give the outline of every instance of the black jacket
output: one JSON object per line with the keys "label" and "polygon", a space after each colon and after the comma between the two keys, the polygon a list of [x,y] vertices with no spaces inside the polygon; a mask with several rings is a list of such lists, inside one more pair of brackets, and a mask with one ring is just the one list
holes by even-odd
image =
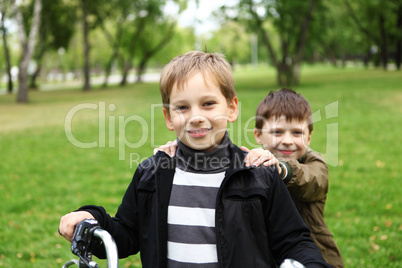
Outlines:
{"label": "black jacket", "polygon": [[[244,154],[238,147],[230,143],[231,168],[227,171],[218,193],[216,205],[216,230],[218,259],[220,267],[275,267],[286,258],[294,259],[309,267],[330,267],[324,260],[319,250],[311,240],[309,230],[298,213],[284,184],[281,180],[277,171],[271,167],[248,168],[243,166]],[[139,165],[119,207],[116,217],[110,217],[102,207],[90,206],[85,206],[79,209],[88,211],[97,219],[101,226],[113,236],[117,244],[120,259],[140,252],[143,267],[167,267],[167,214],[170,195],[174,174],[175,158],[171,158],[163,152],[159,152]],[[93,253],[99,257],[106,257],[101,246]]]}

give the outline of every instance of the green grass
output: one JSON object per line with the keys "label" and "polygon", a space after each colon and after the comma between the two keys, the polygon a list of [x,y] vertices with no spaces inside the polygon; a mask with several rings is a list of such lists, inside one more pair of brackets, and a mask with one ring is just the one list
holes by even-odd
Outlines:
{"label": "green grass", "polygon": [[[86,94],[78,90],[35,92],[30,93],[30,103],[26,105],[15,104],[15,96],[0,95],[0,267],[61,267],[63,263],[73,257],[69,249],[69,243],[58,235],[57,230],[60,217],[84,204],[103,205],[113,216],[131,179],[138,161],[151,155],[154,147],[174,138],[174,134],[166,129],[160,106],[152,108],[151,104],[160,104],[160,98],[157,83],[138,85],[131,85],[125,88],[114,87],[107,90],[97,89]],[[402,73],[377,70],[347,69],[334,69],[324,66],[303,68],[300,86],[294,88],[309,100],[315,113],[321,115],[321,120],[315,123],[311,147],[330,159],[330,186],[325,213],[326,221],[342,253],[346,267],[402,267],[402,212],[400,174],[402,174],[401,140],[399,135],[402,129]],[[254,112],[257,104],[270,90],[277,89],[274,72],[268,69],[235,71],[236,86],[241,106],[241,114],[237,122],[230,126],[230,135],[235,143],[252,147],[256,146],[252,133]],[[68,140],[65,131],[65,120],[70,110],[80,104],[88,108],[80,110],[72,118],[72,133],[77,140],[86,143],[97,142],[97,147],[86,149],[77,147]],[[134,256],[120,261],[120,267],[140,267],[139,257]],[[326,107],[337,102],[338,107],[333,117],[325,112]],[[99,118],[105,118],[105,132],[99,127]],[[331,138],[327,138],[327,128],[334,126]],[[96,105],[96,109],[89,109],[88,104]],[[109,109],[109,104],[114,104],[116,109]],[[120,147],[125,142],[134,145]],[[100,111],[104,104],[105,112]],[[100,261],[104,268],[106,262]]]}

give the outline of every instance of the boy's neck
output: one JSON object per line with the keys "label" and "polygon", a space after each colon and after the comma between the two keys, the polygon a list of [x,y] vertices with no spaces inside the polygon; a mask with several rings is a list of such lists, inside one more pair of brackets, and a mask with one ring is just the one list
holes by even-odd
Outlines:
{"label": "boy's neck", "polygon": [[212,173],[224,171],[228,169],[230,165],[230,160],[229,145],[230,141],[227,131],[219,146],[212,151],[208,152],[196,150],[189,147],[184,144],[178,139],[178,149],[176,154],[178,159],[178,164],[179,168],[187,171],[208,173]]}

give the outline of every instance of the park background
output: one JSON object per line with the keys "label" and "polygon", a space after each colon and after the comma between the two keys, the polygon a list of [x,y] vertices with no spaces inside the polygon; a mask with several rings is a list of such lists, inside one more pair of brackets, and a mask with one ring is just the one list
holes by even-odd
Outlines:
{"label": "park background", "polygon": [[[325,213],[325,219],[342,253],[346,267],[401,267],[402,260],[401,150],[402,74],[400,69],[402,42],[402,0],[364,0],[255,1],[211,1],[108,0],[37,0],[25,1],[3,0],[0,4],[1,25],[0,66],[0,267],[61,267],[64,262],[72,258],[69,244],[56,233],[60,217],[84,204],[103,205],[113,216],[140,160],[150,156],[154,148],[174,138],[174,134],[166,129],[160,105],[158,77],[162,67],[175,56],[191,50],[222,52],[233,66],[236,88],[240,102],[240,117],[230,128],[230,135],[237,145],[256,147],[252,133],[256,105],[271,90],[289,87],[304,95],[311,103],[315,121],[311,148],[323,154],[329,164],[330,186]],[[141,267],[138,255],[120,261],[120,267]]]}

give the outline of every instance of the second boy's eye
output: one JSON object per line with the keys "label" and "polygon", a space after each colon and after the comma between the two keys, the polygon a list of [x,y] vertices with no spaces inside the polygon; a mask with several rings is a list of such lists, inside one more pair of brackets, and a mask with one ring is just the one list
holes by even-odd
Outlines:
{"label": "second boy's eye", "polygon": [[274,130],[270,132],[274,135],[281,135],[282,133],[282,131],[278,130]]}

